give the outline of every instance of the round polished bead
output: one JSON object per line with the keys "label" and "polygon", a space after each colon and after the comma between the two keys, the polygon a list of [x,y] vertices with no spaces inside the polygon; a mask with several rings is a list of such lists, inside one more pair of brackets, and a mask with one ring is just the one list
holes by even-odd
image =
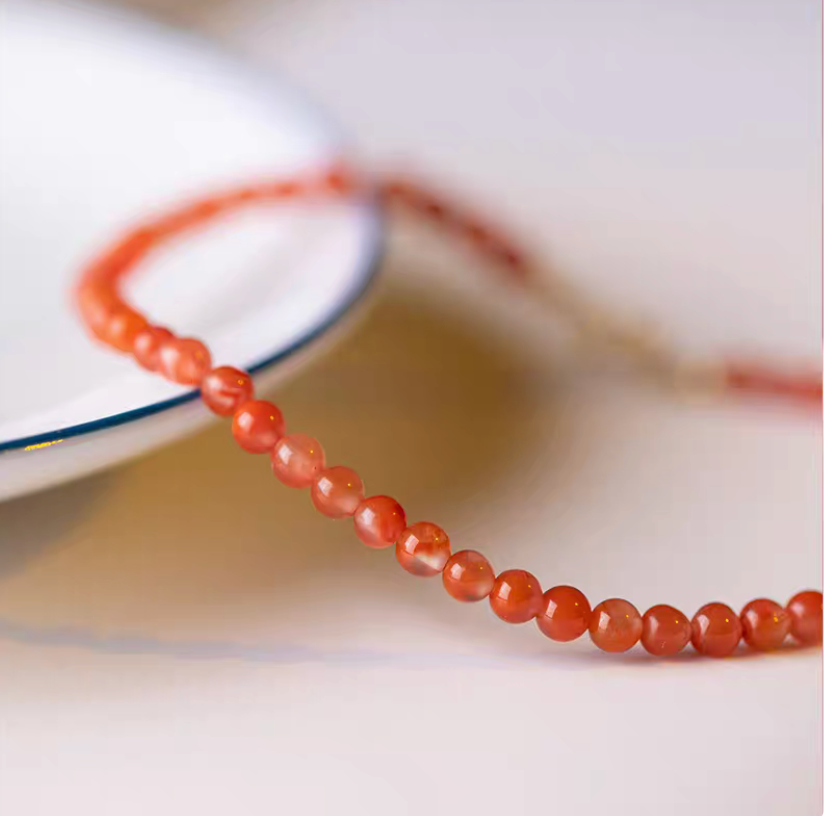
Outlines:
{"label": "round polished bead", "polygon": [[136,337],[148,326],[146,319],[141,315],[127,307],[122,307],[114,309],[110,315],[104,331],[104,338],[106,342],[118,350],[129,353],[133,350]]}
{"label": "round polished bead", "polygon": [[232,422],[232,432],[236,441],[245,451],[257,454],[270,453],[278,440],[282,437],[285,429],[285,424],[280,410],[271,402],[260,400],[253,400],[243,404],[235,413]]}
{"label": "round polished bead", "polygon": [[500,618],[509,623],[523,623],[533,619],[540,613],[543,600],[542,590],[538,579],[528,571],[517,569],[504,571],[496,577],[489,597],[491,609]]}
{"label": "round polished bead", "polygon": [[168,329],[157,326],[147,326],[135,337],[132,350],[133,356],[141,367],[154,372],[159,370],[160,363],[159,356],[161,347],[168,341],[173,338],[173,334]]}
{"label": "round polished bead", "polygon": [[352,469],[342,466],[334,466],[320,472],[313,482],[311,489],[312,501],[319,512],[331,518],[340,519],[353,515],[364,496],[364,484],[358,474]]}
{"label": "round polished bead", "polygon": [[792,622],[790,614],[780,605],[774,601],[767,599],[756,599],[747,604],[742,611],[740,617],[743,630],[743,638],[751,647],[760,650],[772,650],[781,646],[790,630]]}
{"label": "round polished bead", "polygon": [[213,412],[221,416],[230,416],[243,404],[252,399],[254,390],[252,380],[249,374],[229,366],[221,366],[208,372],[201,382],[201,395],[204,402]]}
{"label": "round polished bead", "polygon": [[168,379],[174,382],[187,385],[198,385],[210,369],[212,364],[210,352],[202,342],[193,338],[174,338],[162,344],[159,354],[159,371]]}
{"label": "round polished bead", "polygon": [[443,570],[450,556],[450,544],[448,535],[437,525],[427,522],[418,522],[406,528],[401,534],[396,543],[396,557],[401,566],[409,572],[415,575],[427,577],[434,576]]}
{"label": "round polished bead", "polygon": [[683,613],[673,607],[666,605],[657,605],[650,608],[643,616],[641,642],[645,649],[651,654],[658,656],[669,656],[678,653],[689,643],[692,633],[692,629],[690,621]]}
{"label": "round polished bead", "polygon": [[104,285],[92,283],[88,283],[80,287],[76,295],[77,306],[84,323],[93,334],[103,340],[104,333],[113,312],[124,307],[123,302],[113,289]]}
{"label": "round polished bead", "polygon": [[814,590],[807,590],[798,593],[792,597],[786,606],[792,620],[790,630],[793,637],[802,644],[816,644],[822,642],[822,593]]}
{"label": "round polished bead", "polygon": [[691,641],[694,647],[698,652],[711,657],[721,657],[731,654],[737,647],[742,635],[742,625],[738,617],[729,606],[722,603],[712,602],[701,607],[691,621],[692,631]]}
{"label": "round polished bead", "polygon": [[368,546],[379,549],[389,547],[397,541],[406,527],[406,515],[400,504],[389,496],[378,495],[364,499],[358,506],[354,515],[354,524],[356,533],[361,540]]}
{"label": "round polished bead", "polygon": [[580,637],[587,629],[592,609],[587,599],[581,591],[574,587],[562,585],[548,589],[543,595],[541,609],[536,619],[537,626],[544,635],[556,641],[567,642]]}
{"label": "round polished bead", "polygon": [[297,433],[287,434],[275,444],[271,458],[273,471],[279,480],[287,486],[298,488],[309,487],[325,466],[325,453],[318,440],[304,433]]}
{"label": "round polished bead", "polygon": [[446,563],[443,571],[442,578],[445,589],[455,599],[464,602],[475,602],[488,597],[492,590],[495,579],[493,570],[488,560],[479,552],[472,550],[462,550],[452,555]]}
{"label": "round polished bead", "polygon": [[631,603],[623,599],[614,598],[603,601],[592,610],[589,625],[590,637],[597,647],[604,651],[617,653],[626,651],[636,644],[641,636],[643,627],[641,615]]}

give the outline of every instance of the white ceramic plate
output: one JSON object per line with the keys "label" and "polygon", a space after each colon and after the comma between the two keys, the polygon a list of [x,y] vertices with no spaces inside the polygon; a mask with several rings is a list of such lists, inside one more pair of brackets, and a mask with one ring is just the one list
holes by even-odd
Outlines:
{"label": "white ceramic plate", "polygon": [[[210,419],[192,391],[140,371],[133,363],[91,343],[79,325],[69,300],[70,287],[82,263],[135,219],[184,198],[227,185],[324,163],[342,150],[341,135],[306,101],[278,80],[239,64],[206,44],[138,18],[98,8],[6,0],[0,35],[0,336],[0,500],[104,468],[194,429]],[[329,204],[311,210],[264,208],[238,216],[160,253],[130,285],[134,301],[177,331],[206,338],[217,362],[245,366],[267,382],[293,370],[352,316],[372,280],[380,250],[380,217],[373,205]]]}

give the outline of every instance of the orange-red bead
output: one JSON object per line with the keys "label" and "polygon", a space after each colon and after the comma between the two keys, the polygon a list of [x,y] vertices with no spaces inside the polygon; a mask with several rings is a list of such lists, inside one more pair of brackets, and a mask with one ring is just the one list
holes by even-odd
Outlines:
{"label": "orange-red bead", "polygon": [[86,283],[77,290],[76,299],[77,305],[86,326],[99,339],[104,339],[104,330],[107,326],[111,316],[115,310],[124,308],[124,304],[113,289],[104,285],[95,283]]}
{"label": "orange-red bead", "polygon": [[643,627],[641,615],[631,603],[623,599],[614,598],[603,601],[592,610],[589,625],[589,633],[594,644],[604,651],[617,653],[626,651],[636,644],[641,636]]}
{"label": "orange-red bead", "polygon": [[790,631],[793,637],[802,644],[816,644],[822,642],[822,593],[814,590],[806,590],[798,593],[791,598],[787,605],[787,610],[792,620]]}
{"label": "orange-red bead", "polygon": [[448,535],[437,525],[427,522],[418,522],[406,528],[396,542],[396,558],[403,568],[414,575],[430,577],[440,573],[444,568],[450,556],[450,544]]}
{"label": "orange-red bead", "polygon": [[652,607],[644,614],[642,622],[643,626],[641,638],[642,645],[651,654],[658,656],[668,656],[678,653],[689,643],[692,633],[691,623],[688,617],[673,607],[666,605],[657,605]]}
{"label": "orange-red bead", "polygon": [[311,491],[312,500],[317,510],[330,518],[340,519],[352,516],[363,499],[364,495],[364,484],[358,474],[352,469],[342,466],[334,466],[320,472],[312,484]]}
{"label": "orange-red bead", "polygon": [[701,607],[691,621],[692,635],[691,640],[694,647],[698,652],[711,657],[722,657],[731,654],[737,647],[742,635],[742,626],[740,620],[730,607],[722,603],[712,602]]}
{"label": "orange-red bead", "polygon": [[113,310],[103,332],[103,339],[109,344],[118,350],[127,353],[133,350],[135,340],[138,334],[146,328],[148,324],[145,318],[141,315],[127,307],[121,307]]}
{"label": "orange-red bead", "polygon": [[743,630],[743,638],[751,647],[760,650],[772,650],[781,646],[790,630],[792,622],[791,616],[780,604],[768,599],[756,599],[747,604],[742,611],[740,617]]}
{"label": "orange-red bead", "polygon": [[252,399],[254,389],[250,375],[236,368],[228,366],[223,366],[213,369],[206,374],[201,383],[201,395],[204,402],[213,412],[221,416],[230,416],[243,404]]}
{"label": "orange-red bead", "polygon": [[[345,195],[357,192],[361,182],[344,166],[334,166],[319,177],[260,183],[196,201],[153,222],[134,228],[84,271],[75,299],[85,323],[94,335],[119,350],[132,353],[139,365],[184,385],[200,385],[203,400],[212,411],[223,416],[233,415],[232,434],[245,450],[256,453],[272,452],[272,469],[286,485],[311,487],[312,500],[320,512],[335,519],[352,516],[357,534],[369,547],[384,548],[395,542],[396,558],[405,569],[416,575],[441,575],[446,591],[460,601],[476,601],[488,596],[493,612],[507,622],[520,623],[537,617],[538,628],[547,636],[560,642],[574,639],[588,629],[595,645],[608,652],[625,652],[640,639],[648,653],[664,656],[680,652],[690,638],[698,652],[718,657],[734,652],[742,636],[755,649],[775,649],[790,632],[801,644],[822,642],[822,593],[810,590],[795,594],[785,609],[773,601],[761,598],[748,603],[739,617],[725,604],[707,603],[689,623],[680,611],[664,604],[651,607],[642,617],[633,605],[622,599],[608,599],[591,610],[585,595],[571,586],[556,586],[544,593],[534,575],[522,570],[509,570],[496,577],[487,559],[475,550],[464,550],[450,556],[449,536],[438,527],[425,521],[407,527],[402,507],[388,495],[365,498],[362,479],[348,467],[325,468],[325,455],[318,441],[301,433],[284,437],[283,416],[274,404],[254,399],[251,376],[230,366],[211,369],[211,355],[204,344],[192,338],[178,338],[165,328],[152,326],[118,296],[117,280],[160,241],[174,233],[209,221],[223,212],[256,200],[273,200],[323,192]],[[519,276],[529,269],[528,262],[503,236],[415,185],[404,181],[382,183],[378,189],[388,198],[402,202],[445,228],[468,238],[478,250]],[[726,383],[730,389],[795,398],[820,407],[822,389],[820,372],[798,377],[759,367],[727,365]]]}
{"label": "orange-red bead", "polygon": [[540,613],[543,600],[542,590],[538,579],[532,574],[527,571],[518,569],[504,571],[496,577],[489,598],[491,608],[498,617],[509,623],[523,623],[533,619]]}
{"label": "orange-red bead", "polygon": [[379,495],[364,499],[357,507],[353,519],[356,533],[363,543],[373,548],[382,549],[390,546],[398,540],[406,527],[406,515],[400,504],[394,499],[388,496]]}
{"label": "orange-red bead", "polygon": [[203,343],[193,338],[173,338],[162,345],[159,352],[159,371],[168,379],[174,382],[187,385],[198,385],[211,368],[212,363],[210,352]]}
{"label": "orange-red bead", "polygon": [[159,356],[161,347],[168,341],[173,338],[173,334],[168,329],[157,326],[147,326],[135,337],[132,349],[132,354],[140,366],[150,371],[158,371],[160,364]]}
{"label": "orange-red bead", "polygon": [[556,641],[565,642],[578,638],[587,630],[592,609],[587,599],[581,591],[574,587],[562,585],[548,589],[543,595],[541,609],[536,619],[537,626],[544,635]]}
{"label": "orange-red bead", "polygon": [[325,453],[318,440],[304,433],[292,433],[283,437],[275,444],[271,458],[273,471],[279,480],[288,486],[298,488],[309,487],[325,467]]}
{"label": "orange-red bead", "polygon": [[473,550],[462,550],[452,555],[446,563],[442,575],[443,584],[447,592],[455,599],[464,602],[475,602],[488,597],[492,590],[495,579],[494,573],[490,563],[481,553]]}
{"label": "orange-red bead", "polygon": [[247,452],[258,454],[270,453],[285,431],[285,424],[280,410],[271,402],[260,400],[253,400],[243,404],[235,413],[232,422],[232,433],[238,444]]}

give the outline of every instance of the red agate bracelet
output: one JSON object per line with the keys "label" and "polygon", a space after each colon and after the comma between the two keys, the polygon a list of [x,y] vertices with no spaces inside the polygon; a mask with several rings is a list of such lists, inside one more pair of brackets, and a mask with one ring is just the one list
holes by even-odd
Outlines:
{"label": "red agate bracelet", "polygon": [[399,502],[383,494],[366,498],[362,480],[354,470],[343,466],[328,467],[319,441],[303,433],[286,433],[283,415],[272,402],[256,399],[250,374],[229,366],[213,367],[209,349],[198,339],[177,337],[168,329],[154,325],[125,302],[119,292],[119,279],[157,246],[170,237],[210,221],[228,212],[254,204],[335,196],[380,195],[385,203],[400,205],[435,222],[465,240],[513,280],[546,299],[575,330],[604,341],[648,373],[700,385],[713,384],[723,390],[782,397],[809,406],[821,406],[821,373],[797,376],[763,368],[731,364],[714,367],[685,365],[651,338],[605,318],[566,282],[543,274],[498,232],[417,185],[401,180],[374,185],[339,167],[311,176],[250,185],[190,203],[133,228],[86,269],[77,288],[77,303],[84,323],[95,337],[117,350],[131,355],[143,367],[178,383],[199,387],[204,402],[215,414],[232,418],[232,433],[239,446],[249,453],[270,455],[274,474],[287,486],[310,489],[316,510],[333,519],[352,518],[357,536],[369,547],[380,549],[394,546],[397,560],[404,569],[417,576],[441,575],[446,592],[459,601],[472,602],[487,598],[494,613],[508,623],[522,623],[535,619],[539,630],[554,641],[571,641],[588,631],[594,644],[606,652],[624,652],[640,641],[652,655],[667,656],[680,652],[690,642],[700,654],[716,657],[732,654],[742,638],[755,650],[777,649],[789,635],[802,644],[820,643],[822,635],[822,593],[811,589],[797,593],[785,606],[761,597],[748,603],[738,616],[729,606],[716,602],[703,605],[691,620],[673,606],[655,605],[642,615],[629,601],[613,597],[593,607],[579,589],[561,584],[543,592],[536,576],[522,569],[509,569],[496,575],[489,561],[477,550],[451,552],[449,535],[432,522],[408,523]]}

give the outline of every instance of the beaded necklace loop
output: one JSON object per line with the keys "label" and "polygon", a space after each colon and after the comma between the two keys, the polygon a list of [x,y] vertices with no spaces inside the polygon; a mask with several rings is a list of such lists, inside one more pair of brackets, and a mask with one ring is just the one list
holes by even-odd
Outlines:
{"label": "beaded necklace loop", "polygon": [[[213,367],[210,350],[199,339],[178,337],[168,328],[157,326],[127,304],[119,292],[120,279],[157,246],[177,234],[208,223],[228,212],[259,203],[373,194],[376,188],[343,165],[310,176],[241,187],[190,203],[132,229],[84,270],[76,291],[76,302],[83,322],[94,337],[118,351],[129,355],[143,368],[181,384],[198,387],[206,407],[219,416],[230,418],[232,433],[240,448],[252,454],[270,455],[274,475],[288,487],[309,489],[316,510],[332,519],[352,518],[356,534],[365,545],[378,550],[394,546],[397,562],[411,574],[428,578],[441,574],[445,590],[459,602],[477,602],[487,598],[495,615],[513,625],[535,620],[539,631],[554,641],[572,641],[588,631],[592,642],[604,652],[625,652],[640,641],[649,654],[663,657],[677,654],[690,643],[698,653],[716,658],[733,653],[742,639],[755,650],[776,650],[790,634],[799,644],[818,644],[822,638],[822,592],[814,590],[799,591],[784,607],[771,599],[753,599],[738,616],[729,606],[714,601],[701,607],[692,619],[670,605],[655,605],[642,614],[629,601],[613,597],[593,607],[579,589],[561,584],[544,591],[535,575],[522,569],[510,569],[496,574],[487,558],[473,549],[452,552],[449,535],[437,525],[423,520],[408,525],[405,511],[395,499],[384,495],[366,496],[362,478],[348,466],[329,466],[319,440],[304,433],[287,433],[284,417],[274,403],[256,398],[251,375],[231,366]],[[467,242],[507,277],[543,299],[578,333],[622,354],[640,371],[665,381],[750,395],[778,397],[820,409],[822,389],[820,372],[800,376],[765,367],[738,364],[705,365],[685,361],[655,338],[596,309],[569,282],[539,269],[501,233],[444,199],[405,179],[389,179],[376,187],[384,203],[411,211]]]}

